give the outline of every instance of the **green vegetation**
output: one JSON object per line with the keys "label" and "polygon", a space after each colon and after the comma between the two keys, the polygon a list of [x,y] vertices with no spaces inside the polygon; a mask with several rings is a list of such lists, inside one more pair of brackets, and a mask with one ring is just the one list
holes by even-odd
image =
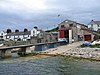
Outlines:
{"label": "green vegetation", "polygon": [[58,31],[58,27],[54,28],[50,30],[45,31],[47,32],[53,32]]}
{"label": "green vegetation", "polygon": [[84,48],[84,46],[82,45],[79,46],[82,48]]}
{"label": "green vegetation", "polygon": [[100,45],[91,45],[88,47],[93,48],[100,48]]}
{"label": "green vegetation", "polygon": [[100,48],[100,45],[95,45],[85,46],[81,45],[80,47],[82,48],[86,47],[95,48]]}

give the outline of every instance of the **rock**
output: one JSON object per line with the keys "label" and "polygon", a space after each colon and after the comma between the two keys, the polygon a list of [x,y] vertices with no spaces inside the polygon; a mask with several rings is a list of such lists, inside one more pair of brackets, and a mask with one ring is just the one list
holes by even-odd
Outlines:
{"label": "rock", "polygon": [[92,45],[97,45],[95,44],[100,45],[100,41],[95,41],[90,44]]}

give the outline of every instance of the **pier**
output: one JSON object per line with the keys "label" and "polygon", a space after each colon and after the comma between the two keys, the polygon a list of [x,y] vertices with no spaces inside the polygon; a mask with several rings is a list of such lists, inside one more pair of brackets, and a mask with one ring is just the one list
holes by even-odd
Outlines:
{"label": "pier", "polygon": [[12,46],[0,48],[0,57],[3,58],[5,57],[6,51],[9,51],[7,50],[12,51],[10,50],[19,48],[19,50],[14,50],[17,51],[19,52],[17,54],[21,56],[24,56],[26,53],[27,48],[34,46],[35,47],[34,50],[36,52],[40,51],[44,51],[51,48],[55,48],[59,46],[66,45],[68,43],[66,41],[62,41],[60,42],[56,42],[42,43],[34,44],[26,45]]}

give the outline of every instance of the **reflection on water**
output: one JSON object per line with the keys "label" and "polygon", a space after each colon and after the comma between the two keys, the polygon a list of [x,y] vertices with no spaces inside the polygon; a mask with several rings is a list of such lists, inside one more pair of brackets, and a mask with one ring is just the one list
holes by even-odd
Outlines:
{"label": "reflection on water", "polygon": [[86,60],[79,60],[68,58],[64,59],[66,58],[62,57],[58,56],[59,57],[52,57],[37,59],[23,60],[17,59],[16,62],[14,60],[16,59],[12,59],[13,62],[5,63],[9,61],[10,60],[6,60],[0,61],[0,75],[100,75],[100,62],[91,61],[93,62]]}

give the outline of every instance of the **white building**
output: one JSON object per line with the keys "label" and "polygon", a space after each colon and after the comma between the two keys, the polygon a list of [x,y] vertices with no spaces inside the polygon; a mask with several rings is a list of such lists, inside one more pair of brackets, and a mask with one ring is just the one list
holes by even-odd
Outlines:
{"label": "white building", "polygon": [[35,27],[31,30],[31,34],[29,35],[34,36],[35,36],[35,37],[39,34],[41,30],[36,27]]}
{"label": "white building", "polygon": [[96,31],[100,30],[100,21],[96,21],[92,20],[88,25],[88,28],[92,30]]}
{"label": "white building", "polygon": [[35,37],[39,34],[41,30],[40,30],[36,27],[34,27],[31,31],[27,31],[23,32],[25,31],[17,32],[13,32],[9,33],[1,32],[0,34],[0,38],[4,39],[5,40],[10,40],[21,41],[19,40],[25,41],[29,39],[31,39],[31,37]]}
{"label": "white building", "polygon": [[5,41],[7,33],[3,31],[0,33],[0,39],[4,39]]}

